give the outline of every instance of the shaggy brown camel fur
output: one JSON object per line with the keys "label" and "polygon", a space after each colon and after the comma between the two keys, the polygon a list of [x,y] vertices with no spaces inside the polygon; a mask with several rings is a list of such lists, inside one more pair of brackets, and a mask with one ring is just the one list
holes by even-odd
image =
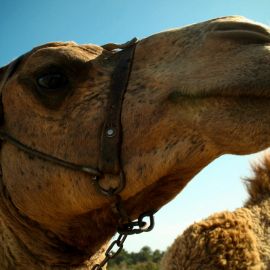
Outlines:
{"label": "shaggy brown camel fur", "polygon": [[[141,212],[159,208],[176,196],[199,171],[217,157],[225,153],[246,154],[265,149],[270,143],[270,98],[270,51],[268,45],[270,36],[267,28],[241,17],[225,17],[157,34],[142,40],[137,44],[131,75],[123,103],[122,116],[123,138],[121,156],[123,169],[126,176],[126,187],[121,193],[129,217],[136,218]],[[88,269],[102,257],[103,247],[115,232],[119,221],[113,206],[114,199],[106,197],[99,193],[88,175],[75,171],[32,157],[8,143],[2,143],[1,154],[2,171],[0,204],[1,226],[0,269]],[[24,58],[3,89],[4,129],[24,143],[41,151],[72,162],[97,168],[100,151],[100,133],[106,112],[110,80],[115,64],[112,52],[95,45],[80,45],[69,43],[51,43],[35,48]],[[41,86],[39,79],[55,73],[64,86],[56,90]],[[101,184],[107,189],[115,186],[115,181],[106,175]],[[0,78],[7,68],[2,68]]]}
{"label": "shaggy brown camel fur", "polygon": [[247,186],[250,197],[243,208],[240,208],[233,212],[223,212],[215,214],[206,219],[191,226],[179,237],[175,241],[166,253],[162,261],[162,270],[219,270],[223,269],[238,270],[265,270],[270,269],[270,230],[269,226],[270,222],[270,158],[268,155],[263,163],[254,167],[254,172],[255,176],[247,181]]}

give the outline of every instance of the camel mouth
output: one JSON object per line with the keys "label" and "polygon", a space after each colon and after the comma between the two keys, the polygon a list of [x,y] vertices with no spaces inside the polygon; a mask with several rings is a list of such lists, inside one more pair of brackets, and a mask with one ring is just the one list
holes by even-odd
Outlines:
{"label": "camel mouth", "polygon": [[214,24],[213,24],[210,31],[208,35],[211,37],[220,38],[231,40],[242,43],[251,44],[261,44],[270,43],[270,33],[268,29],[260,25],[244,22],[219,22]]}

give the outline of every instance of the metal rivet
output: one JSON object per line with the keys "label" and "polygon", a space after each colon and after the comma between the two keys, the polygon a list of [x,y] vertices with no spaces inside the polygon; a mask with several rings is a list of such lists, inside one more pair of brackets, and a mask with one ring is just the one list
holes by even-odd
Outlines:
{"label": "metal rivet", "polygon": [[109,137],[114,137],[116,133],[116,130],[113,128],[108,128],[106,131],[106,136]]}

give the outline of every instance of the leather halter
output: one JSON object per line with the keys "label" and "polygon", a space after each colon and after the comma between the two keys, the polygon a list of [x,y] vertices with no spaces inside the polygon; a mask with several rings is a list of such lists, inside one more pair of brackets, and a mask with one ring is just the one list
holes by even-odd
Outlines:
{"label": "leather halter", "polygon": [[[110,89],[106,111],[106,115],[102,130],[100,149],[100,156],[98,168],[93,168],[87,165],[76,164],[69,161],[63,160],[56,157],[32,148],[15,138],[4,130],[0,128],[0,140],[11,143],[19,149],[31,155],[49,162],[71,169],[87,173],[91,175],[98,191],[107,196],[113,196],[115,201],[113,209],[119,217],[117,230],[119,237],[111,243],[105,253],[105,257],[100,263],[93,266],[91,270],[102,270],[109,260],[118,255],[123,248],[124,243],[128,235],[137,234],[150,231],[154,228],[154,218],[155,210],[142,213],[137,220],[133,221],[129,217],[123,204],[122,198],[119,194],[125,186],[125,177],[121,163],[121,156],[122,132],[121,119],[122,105],[125,93],[127,88],[132,67],[132,63],[137,42],[136,37],[130,41],[121,45],[111,43],[103,46],[104,49],[111,51],[119,58],[111,77]],[[4,122],[3,107],[1,102],[2,98],[2,91],[8,80],[16,70],[17,67],[25,56],[25,54],[9,64],[0,84],[0,124]],[[107,190],[102,187],[99,181],[105,175],[111,175],[118,176],[119,183],[117,188]],[[149,224],[145,222],[145,218],[149,218]],[[113,248],[117,249],[116,253],[112,253]],[[29,222],[27,218],[25,223]]]}
{"label": "leather halter", "polygon": [[[120,153],[121,149],[122,137],[121,114],[124,95],[126,91],[130,75],[137,39],[135,38],[123,45],[111,44],[104,45],[103,48],[114,52],[118,57],[118,61],[111,77],[110,90],[106,112],[106,116],[101,135],[100,156],[98,169],[86,165],[76,164],[56,157],[32,148],[15,138],[4,130],[0,130],[0,140],[11,143],[19,149],[31,155],[44,160],[67,168],[84,172],[91,175],[98,190],[102,193],[108,196],[112,196],[117,194],[122,191],[125,186],[125,179],[121,164],[121,157]],[[2,96],[2,91],[8,80],[14,73],[22,60],[28,53],[18,58],[9,64],[0,84],[0,99]],[[99,183],[99,179],[107,174],[119,176],[119,184],[117,188],[108,190],[104,189]],[[0,109],[1,119],[3,123],[3,106],[1,102]]]}

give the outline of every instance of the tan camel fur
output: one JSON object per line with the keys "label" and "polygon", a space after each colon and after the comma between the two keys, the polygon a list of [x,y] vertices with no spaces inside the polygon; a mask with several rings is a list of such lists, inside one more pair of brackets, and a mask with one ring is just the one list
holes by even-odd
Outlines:
{"label": "tan camel fur", "polygon": [[254,177],[247,180],[247,186],[249,193],[249,198],[244,207],[240,208],[233,212],[223,212],[215,214],[202,221],[192,225],[179,237],[175,241],[166,253],[162,261],[162,270],[219,270],[223,269],[238,270],[265,270],[270,269],[270,166],[270,158],[268,155],[263,163],[254,167]]}
{"label": "tan camel fur", "polygon": [[[270,143],[270,66],[269,31],[266,27],[238,16],[221,18],[157,34],[141,40],[137,46],[128,87],[124,98],[122,115],[123,139],[121,158],[127,182],[125,188],[121,193],[127,213],[134,219],[144,211],[158,209],[177,195],[192,178],[196,174],[214,159],[225,153],[240,154],[249,154],[266,148]],[[112,207],[114,200],[97,192],[90,177],[86,174],[61,167],[28,155],[9,143],[2,143],[1,154],[1,165],[2,171],[0,204],[1,226],[0,269],[88,269],[102,258],[103,247],[115,232],[119,219]],[[86,164],[97,169],[100,153],[100,133],[104,120],[111,75],[116,63],[110,56],[114,53],[95,45],[78,45],[72,42],[64,43],[50,43],[33,49],[22,61],[3,89],[4,129],[24,143],[41,151],[78,164]],[[49,74],[59,75],[63,84],[59,89],[50,89],[39,84],[40,79]],[[105,188],[115,187],[115,180],[106,176],[101,183]],[[6,71],[6,67],[0,70],[0,79]]]}

